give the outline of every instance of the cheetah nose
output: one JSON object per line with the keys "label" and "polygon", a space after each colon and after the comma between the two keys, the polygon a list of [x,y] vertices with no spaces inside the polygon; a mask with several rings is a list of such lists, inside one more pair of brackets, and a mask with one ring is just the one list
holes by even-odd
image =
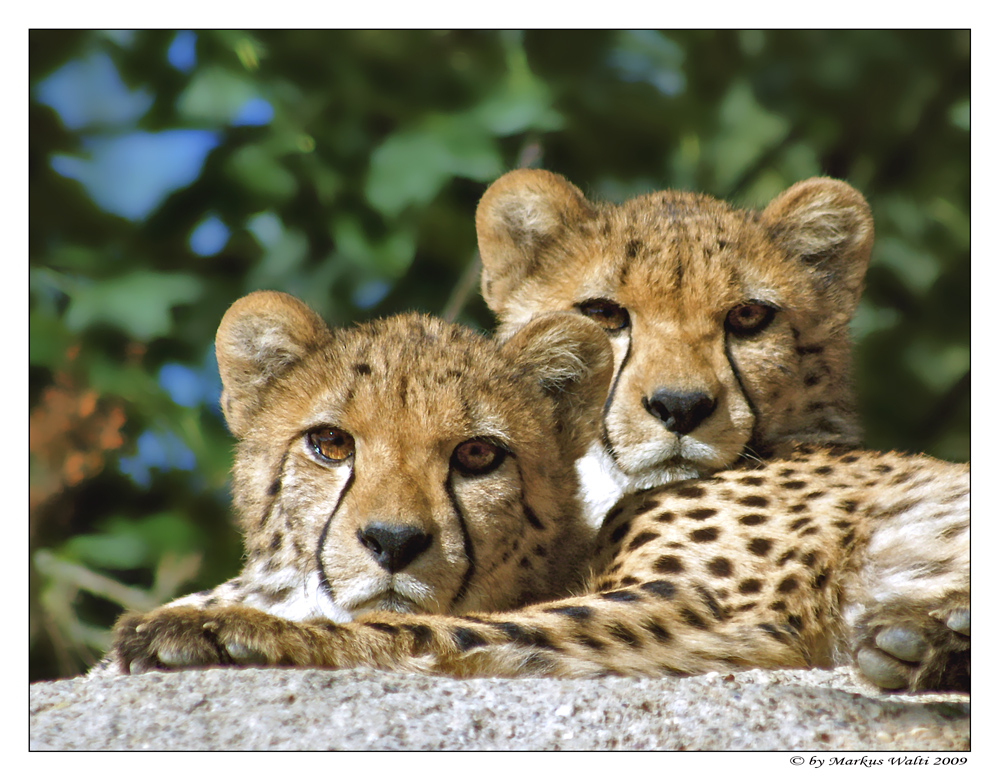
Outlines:
{"label": "cheetah nose", "polygon": [[666,428],[679,436],[686,434],[692,431],[713,412],[716,406],[716,400],[703,392],[678,392],[663,388],[655,390],[651,397],[642,399],[643,406],[649,413],[661,421]]}
{"label": "cheetah nose", "polygon": [[369,551],[381,567],[392,574],[402,570],[427,549],[431,541],[431,536],[418,527],[374,522],[357,532],[358,539]]}

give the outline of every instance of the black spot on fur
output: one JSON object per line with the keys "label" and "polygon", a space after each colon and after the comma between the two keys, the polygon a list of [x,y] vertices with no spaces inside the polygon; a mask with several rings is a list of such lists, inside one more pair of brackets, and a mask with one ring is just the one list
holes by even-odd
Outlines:
{"label": "black spot on fur", "polygon": [[815,563],[816,557],[816,552],[810,552],[803,556],[801,560],[803,565],[807,567],[811,567]]}
{"label": "black spot on fur", "polygon": [[593,616],[593,611],[589,608],[585,606],[569,605],[571,606],[561,606],[544,609],[545,613],[564,615],[575,620],[582,622],[588,621]]}
{"label": "black spot on fur", "polygon": [[355,363],[353,366],[354,371],[360,375],[369,375],[373,372],[371,366],[367,363]]}
{"label": "black spot on fur", "polygon": [[631,521],[626,521],[616,528],[611,534],[609,539],[612,543],[616,543],[622,540],[623,537],[627,534],[631,526]]}
{"label": "black spot on fur", "polygon": [[758,579],[748,579],[741,582],[738,587],[739,593],[746,595],[749,594],[759,593],[763,585],[762,581]]}
{"label": "black spot on fur", "polygon": [[768,506],[770,502],[767,497],[759,496],[752,496],[741,497],[738,501],[739,504],[750,507],[764,507]]}
{"label": "black spot on fur", "polygon": [[648,632],[659,642],[665,643],[671,641],[671,635],[656,619],[650,618],[643,623],[642,628]]}
{"label": "black spot on fur", "polygon": [[771,540],[760,538],[754,538],[747,547],[750,552],[758,556],[766,556],[770,551],[773,544]]}
{"label": "black spot on fur", "polygon": [[280,492],[282,483],[280,477],[276,477],[269,486],[267,490],[267,494],[272,497],[276,495]]}
{"label": "black spot on fur", "polygon": [[859,461],[859,456],[852,454],[846,454],[839,459],[843,463],[853,463]]}
{"label": "black spot on fur", "polygon": [[409,632],[413,637],[415,653],[421,653],[427,649],[433,636],[433,632],[428,626],[421,624],[406,624],[402,627]]}
{"label": "black spot on fur", "polygon": [[272,536],[269,543],[269,546],[272,551],[277,551],[281,547],[282,539],[282,535],[280,531],[276,531]]}
{"label": "black spot on fur", "polygon": [[670,511],[665,511],[656,516],[655,520],[662,523],[669,523],[673,521],[676,517],[674,513]]}
{"label": "black spot on fur", "polygon": [[717,514],[717,509],[713,508],[699,508],[687,512],[686,515],[690,518],[696,520],[705,520]]}
{"label": "black spot on fur", "polygon": [[794,548],[787,551],[779,558],[777,562],[778,566],[782,566],[795,557],[797,553],[797,549]]}
{"label": "black spot on fur", "polygon": [[581,633],[577,633],[572,636],[573,640],[597,652],[602,652],[606,650],[607,646],[605,642],[595,637]]}
{"label": "black spot on fur", "polygon": [[487,645],[487,640],[477,632],[471,629],[464,627],[457,627],[453,633],[453,637],[460,652],[464,652],[476,647]]}
{"label": "black spot on fur", "polygon": [[633,551],[642,546],[650,542],[659,538],[658,534],[651,532],[642,532],[630,541],[627,547],[628,551]]}
{"label": "black spot on fur", "polygon": [[703,602],[712,614],[715,619],[721,621],[723,618],[723,612],[721,607],[716,599],[709,591],[699,585],[696,589]]}
{"label": "black spot on fur", "polygon": [[719,535],[719,529],[716,527],[705,527],[692,532],[689,536],[692,541],[697,542],[711,542],[716,540]]}
{"label": "black spot on fur", "polygon": [[853,513],[856,509],[858,505],[858,502],[854,500],[844,500],[838,504],[838,509],[839,509],[847,513]]}
{"label": "black spot on fur", "polygon": [[789,593],[796,590],[799,585],[797,580],[793,577],[788,577],[781,581],[776,589],[780,593]]}
{"label": "black spot on fur", "polygon": [[803,488],[807,485],[806,482],[799,480],[793,481],[787,481],[781,484],[783,488],[791,490],[797,490]]}
{"label": "black spot on fur", "polygon": [[543,524],[534,512],[531,507],[524,503],[524,508],[525,516],[531,526],[539,530],[544,530],[544,525]]}
{"label": "black spot on fur", "polygon": [[657,580],[644,583],[639,587],[657,597],[664,599],[672,599],[676,593],[676,587],[672,582],[661,580]]}
{"label": "black spot on fur", "polygon": [[675,491],[676,495],[685,498],[702,498],[705,494],[705,490],[701,487],[697,485],[686,485],[676,488]]}
{"label": "black spot on fur", "polygon": [[658,572],[664,574],[676,574],[684,571],[683,565],[680,559],[676,556],[671,555],[667,555],[659,558],[654,565],[654,569]]}
{"label": "black spot on fur", "polygon": [[789,530],[794,531],[809,523],[813,520],[811,517],[804,517],[796,520],[789,526]]}
{"label": "black spot on fur", "polygon": [[769,606],[770,609],[777,612],[781,612],[786,610],[787,606],[784,601],[778,600],[779,601],[772,602]]}
{"label": "black spot on fur", "polygon": [[398,626],[377,622],[365,622],[364,625],[371,628],[389,635],[396,635],[400,631]]}
{"label": "black spot on fur", "polygon": [[737,482],[744,485],[751,486],[761,486],[764,482],[764,478],[757,476],[747,476],[745,477],[741,477]]}
{"label": "black spot on fur", "polygon": [[781,632],[774,626],[768,623],[759,623],[758,627],[773,637],[781,642],[786,643],[789,641],[788,637]]}
{"label": "black spot on fur", "polygon": [[739,522],[744,525],[751,526],[763,524],[768,520],[767,516],[756,514],[750,514],[739,517]]}
{"label": "black spot on fur", "polygon": [[497,628],[505,634],[510,641],[520,645],[524,645],[553,650],[557,650],[545,632],[540,628],[523,627],[517,624],[509,622],[503,622],[496,625]]}
{"label": "black spot on fur", "polygon": [[611,636],[633,648],[641,647],[642,643],[639,637],[626,627],[618,622],[608,627],[608,631]]}
{"label": "black spot on fur", "polygon": [[692,627],[704,630],[708,628],[707,624],[702,617],[692,610],[688,608],[682,608],[680,612],[681,616],[685,622]]}
{"label": "black spot on fur", "polygon": [[729,577],[732,573],[732,566],[730,561],[723,557],[717,557],[710,561],[707,566],[708,571],[713,575],[717,577]]}
{"label": "black spot on fur", "polygon": [[624,508],[620,506],[618,506],[611,510],[605,517],[602,523],[604,527],[608,526],[623,512]]}
{"label": "black spot on fur", "polygon": [[599,594],[601,598],[609,601],[626,602],[633,602],[638,601],[641,599],[639,595],[631,591],[622,589]]}

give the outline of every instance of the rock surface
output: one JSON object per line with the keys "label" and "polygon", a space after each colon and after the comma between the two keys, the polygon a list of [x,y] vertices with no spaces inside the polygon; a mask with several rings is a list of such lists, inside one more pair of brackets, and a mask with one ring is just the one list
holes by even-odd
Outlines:
{"label": "rock surface", "polygon": [[853,680],[847,667],[834,670],[750,671],[730,676],[717,674],[686,678],[566,680],[460,680],[365,670],[215,669],[100,679],[78,678],[30,685],[30,744],[31,750],[178,749],[441,750],[877,750],[960,751],[970,749],[969,697],[962,695],[883,695]]}

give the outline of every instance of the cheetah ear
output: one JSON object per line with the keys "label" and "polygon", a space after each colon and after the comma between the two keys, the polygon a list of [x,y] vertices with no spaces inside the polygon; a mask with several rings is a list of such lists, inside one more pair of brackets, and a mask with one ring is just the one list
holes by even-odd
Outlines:
{"label": "cheetah ear", "polygon": [[833,300],[839,312],[852,313],[860,296],[873,242],[874,230],[870,209],[861,193],[846,183],[828,178],[816,177],[797,183],[777,196],[764,210],[762,216],[777,242],[815,271],[819,289]]}
{"label": "cheetah ear", "polygon": [[486,191],[479,203],[476,214],[476,225],[479,249],[483,265],[481,287],[484,300],[494,313],[503,310],[512,294],[534,270],[547,249],[564,241],[572,226],[594,210],[578,189],[558,174],[536,169],[523,169],[510,172],[495,181]]}
{"label": "cheetah ear", "polygon": [[613,372],[614,360],[610,342],[605,331],[590,320],[576,313],[559,312],[542,315],[533,319],[518,330],[503,344],[502,350],[529,375],[534,377],[544,392],[554,403],[558,427],[569,457],[575,459],[582,456],[591,442],[600,436],[600,413],[607,395]]}
{"label": "cheetah ear", "polygon": [[319,317],[301,301],[287,294],[269,291],[257,291],[237,300],[223,316],[215,341],[216,355],[223,387],[220,402],[230,430],[237,437],[245,436],[269,386],[311,351],[331,338],[330,331]]}

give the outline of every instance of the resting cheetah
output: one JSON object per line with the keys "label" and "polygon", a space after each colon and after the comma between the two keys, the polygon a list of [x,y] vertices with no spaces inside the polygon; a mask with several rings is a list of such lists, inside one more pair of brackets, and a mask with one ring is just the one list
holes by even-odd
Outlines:
{"label": "resting cheetah", "polygon": [[[385,323],[331,336],[303,305],[274,293],[239,301],[224,319],[217,342],[227,420],[241,442],[236,461],[236,504],[247,531],[249,561],[242,577],[213,591],[119,621],[111,661],[120,672],[221,664],[362,665],[463,675],[586,675],[605,672],[649,674],[828,663],[846,648],[845,597],[877,601],[885,570],[871,570],[862,551],[907,511],[899,504],[882,504],[875,482],[864,490],[801,491],[803,507],[819,516],[789,530],[765,517],[763,485],[774,481],[793,482],[773,465],[649,491],[626,500],[603,528],[594,560],[577,547],[589,534],[572,512],[576,482],[570,464],[596,435],[594,421],[610,379],[612,356],[602,331],[575,315],[549,315],[527,325],[498,350],[502,361],[437,337],[433,351],[419,333],[435,333],[432,323],[381,339]],[[945,641],[862,623],[866,632],[898,657],[914,659],[895,683],[902,686],[952,685]],[[923,460],[881,455],[892,474],[875,470],[889,484]],[[866,502],[885,522],[860,523],[849,502]],[[582,588],[575,584],[581,565],[596,572]],[[961,476],[943,475],[940,481],[961,494]],[[948,618],[961,631],[961,601]],[[945,512],[963,499],[953,496],[938,503]],[[766,565],[773,547],[781,578]],[[943,568],[938,558],[924,556],[928,566]],[[805,470],[818,453],[794,464]],[[809,480],[832,483],[821,471]]]}

